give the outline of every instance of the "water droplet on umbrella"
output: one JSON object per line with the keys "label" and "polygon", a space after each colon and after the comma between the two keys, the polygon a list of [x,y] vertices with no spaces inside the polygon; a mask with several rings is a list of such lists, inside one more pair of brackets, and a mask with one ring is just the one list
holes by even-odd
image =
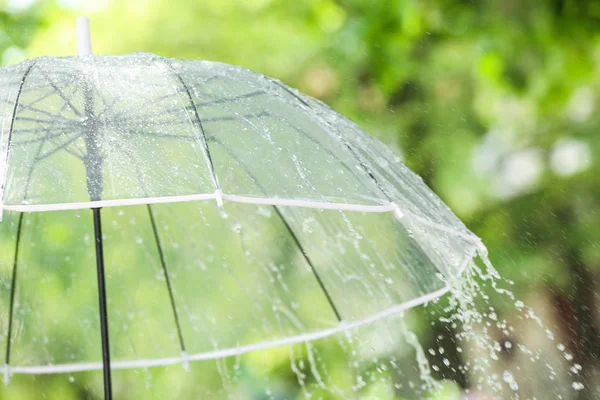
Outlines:
{"label": "water droplet on umbrella", "polygon": [[503,379],[509,386],[511,390],[516,391],[520,388],[519,387],[512,374],[508,371],[504,371],[503,375]]}

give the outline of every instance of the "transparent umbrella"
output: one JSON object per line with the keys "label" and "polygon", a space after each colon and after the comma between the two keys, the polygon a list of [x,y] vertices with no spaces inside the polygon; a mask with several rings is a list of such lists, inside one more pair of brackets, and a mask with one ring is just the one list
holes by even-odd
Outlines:
{"label": "transparent umbrella", "polygon": [[38,58],[0,69],[0,176],[1,181],[0,266],[0,347],[4,349],[4,380],[8,383],[12,375],[104,370],[105,398],[111,398],[111,369],[148,367],[227,357],[267,347],[311,341],[376,321],[444,295],[482,244],[398,157],[342,115],[276,80],[238,67],[214,62],[173,60],[142,53],[120,56],[91,56],[86,19],[80,19],[80,56]]}

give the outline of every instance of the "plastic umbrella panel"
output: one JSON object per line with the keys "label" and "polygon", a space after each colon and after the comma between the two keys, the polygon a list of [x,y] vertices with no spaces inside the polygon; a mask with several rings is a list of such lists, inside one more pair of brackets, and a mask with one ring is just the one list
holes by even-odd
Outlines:
{"label": "plastic umbrella panel", "polygon": [[340,114],[276,81],[240,68],[217,63],[171,60],[145,54],[115,57],[40,58],[0,71],[0,97],[3,194],[1,308],[4,347],[13,373],[100,369],[97,295],[95,291],[93,229],[87,208],[103,206],[104,241],[113,368],[184,362],[195,359],[224,357],[269,346],[316,339],[384,317],[438,297],[448,290],[447,280],[456,277],[480,243],[445,206],[396,156]]}

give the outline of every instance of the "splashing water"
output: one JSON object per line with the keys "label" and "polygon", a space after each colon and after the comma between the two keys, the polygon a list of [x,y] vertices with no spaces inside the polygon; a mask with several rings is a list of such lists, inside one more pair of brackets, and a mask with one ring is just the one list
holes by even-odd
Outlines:
{"label": "splashing water", "polygon": [[[176,395],[186,397],[193,390],[183,382],[194,381],[193,395],[209,398],[238,399],[242,396],[270,399],[420,399],[494,399],[541,398],[574,399],[585,387],[579,380],[583,368],[574,361],[567,349],[544,324],[544,320],[536,315],[531,308],[505,288],[510,282],[501,278],[488,261],[483,251],[478,256],[482,264],[472,261],[459,280],[453,281],[451,293],[424,306],[362,327],[313,342],[276,347],[216,360],[191,363],[191,375],[181,373],[181,366],[164,367],[143,372],[126,372],[144,377],[147,391],[159,397],[168,396],[161,383],[172,380]],[[546,340],[560,357],[548,357],[548,348],[520,341],[519,333],[522,328],[503,316],[507,313],[493,307],[491,297],[495,292],[513,305],[510,311]],[[415,313],[426,314],[437,323],[449,328],[446,339],[443,334],[435,336],[435,346],[420,340],[428,326],[419,326],[422,316],[415,317]],[[462,376],[464,386],[462,390],[445,379],[458,379]],[[202,383],[205,379],[220,380],[220,388]],[[75,374],[69,376],[70,382],[80,381],[80,377]],[[510,357],[519,357],[519,364],[510,364]],[[572,378],[568,383],[560,379],[566,375]],[[542,383],[545,392],[537,393]]]}
{"label": "splashing water", "polygon": [[[540,390],[540,382],[549,384],[545,398],[550,395],[562,399],[574,398],[574,391],[582,390],[585,386],[575,379],[568,388],[564,382],[557,382],[558,371],[565,369],[558,358],[548,359],[547,351],[539,346],[522,343],[514,344],[510,338],[518,337],[523,327],[517,329],[514,324],[501,316],[491,304],[490,294],[498,295],[512,304],[511,312],[517,315],[517,320],[530,321],[530,327],[536,331],[537,337],[543,336],[544,340],[539,341],[556,342],[555,335],[534,312],[532,308],[515,298],[514,294],[502,285],[513,285],[511,281],[502,278],[491,264],[484,249],[479,249],[478,255],[483,267],[472,260],[461,278],[451,282],[451,294],[448,298],[448,303],[438,320],[453,327],[455,332],[451,341],[456,346],[459,353],[467,353],[463,365],[452,368],[458,368],[469,384],[464,393],[493,398],[521,398],[536,395],[536,390]],[[575,363],[563,344],[559,343],[555,347],[569,364],[568,375],[576,377],[582,369],[580,365]],[[507,355],[518,353],[522,354],[519,363],[513,366],[507,366]],[[443,363],[448,368],[448,358],[443,358]],[[433,363],[432,370],[439,370],[438,366]],[[531,384],[532,376],[534,376],[537,384]],[[440,348],[438,353],[442,355],[444,349]]]}
{"label": "splashing water", "polygon": [[[452,327],[451,349],[444,345],[426,350],[417,332],[411,329],[411,313],[402,314],[332,339],[327,339],[308,345],[292,347],[289,351],[290,369],[296,377],[304,398],[364,398],[375,399],[412,398],[451,399],[463,398],[488,399],[529,398],[540,388],[530,383],[532,372],[538,382],[552,382],[543,398],[571,399],[585,386],[575,379],[564,387],[558,378],[565,368],[554,359],[549,359],[542,348],[517,342],[519,330],[491,305],[490,290],[513,303],[513,312],[526,321],[559,351],[565,361],[569,362],[568,375],[577,377],[583,368],[573,361],[564,345],[556,342],[555,336],[529,306],[516,298],[512,292],[502,286],[511,282],[501,277],[489,262],[485,253],[480,251],[479,257],[484,267],[473,261],[464,272],[462,279],[452,282],[452,290],[445,300],[437,300],[423,307],[442,323]],[[463,376],[467,385],[462,394],[448,389],[448,382],[437,379],[443,369],[454,371]],[[523,360],[516,366],[506,366],[506,353],[518,353],[522,355]],[[340,369],[347,376],[352,375],[352,385],[345,385],[339,380]],[[462,355],[464,360],[458,364],[449,354],[453,350]],[[342,369],[333,361],[332,353],[347,363]],[[434,306],[445,301],[447,305],[439,312]],[[275,395],[271,391],[272,398],[286,398]],[[397,348],[404,349],[399,354]]]}
{"label": "splashing water", "polygon": [[[532,308],[516,298],[512,292],[501,286],[512,284],[500,276],[489,262],[484,252],[479,252],[483,267],[473,261],[463,273],[462,279],[452,282],[452,292],[444,299],[437,299],[421,309],[443,324],[452,328],[451,339],[444,344],[427,349],[419,339],[422,328],[416,327],[410,311],[367,326],[315,342],[265,350],[236,357],[235,362],[217,362],[217,368],[223,382],[223,391],[214,395],[235,399],[246,379],[244,371],[251,365],[259,364],[264,370],[259,374],[265,382],[259,386],[263,397],[271,399],[297,398],[314,399],[398,399],[426,398],[431,399],[501,399],[534,397],[540,387],[531,384],[530,379],[547,384],[546,392],[537,394],[541,398],[570,399],[586,387],[577,379],[583,368],[573,361],[566,348],[544,324],[543,320],[534,313]],[[526,343],[519,343],[519,330],[490,304],[492,291],[513,303],[512,311],[544,337],[569,365],[566,373],[575,379],[566,385],[558,378],[565,374],[564,365],[547,356],[544,348]],[[440,378],[444,370],[463,376],[467,386],[461,393],[457,387]],[[506,354],[521,354],[519,364],[511,366],[506,360]],[[281,377],[286,369],[292,378],[287,387]],[[450,355],[454,352],[462,356],[463,361],[458,362]],[[444,342],[439,335],[435,342]],[[288,387],[291,381],[296,389]]]}

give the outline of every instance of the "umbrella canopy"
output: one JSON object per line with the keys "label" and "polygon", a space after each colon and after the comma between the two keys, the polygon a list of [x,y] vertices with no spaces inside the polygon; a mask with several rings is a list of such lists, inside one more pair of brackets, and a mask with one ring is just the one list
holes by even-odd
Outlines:
{"label": "umbrella canopy", "polygon": [[[139,53],[122,56],[43,57],[0,69],[0,176],[1,184],[0,263],[0,349],[5,350],[4,378],[17,373],[48,373],[103,369],[101,343],[110,350],[111,360],[104,358],[104,368],[132,368],[225,357],[271,346],[313,340],[374,321],[437,298],[447,292],[482,244],[393,152],[331,108],[271,78],[234,66],[208,61],[182,61]],[[97,300],[96,273],[103,289],[104,272],[95,268],[102,263],[106,273],[106,297]]]}

